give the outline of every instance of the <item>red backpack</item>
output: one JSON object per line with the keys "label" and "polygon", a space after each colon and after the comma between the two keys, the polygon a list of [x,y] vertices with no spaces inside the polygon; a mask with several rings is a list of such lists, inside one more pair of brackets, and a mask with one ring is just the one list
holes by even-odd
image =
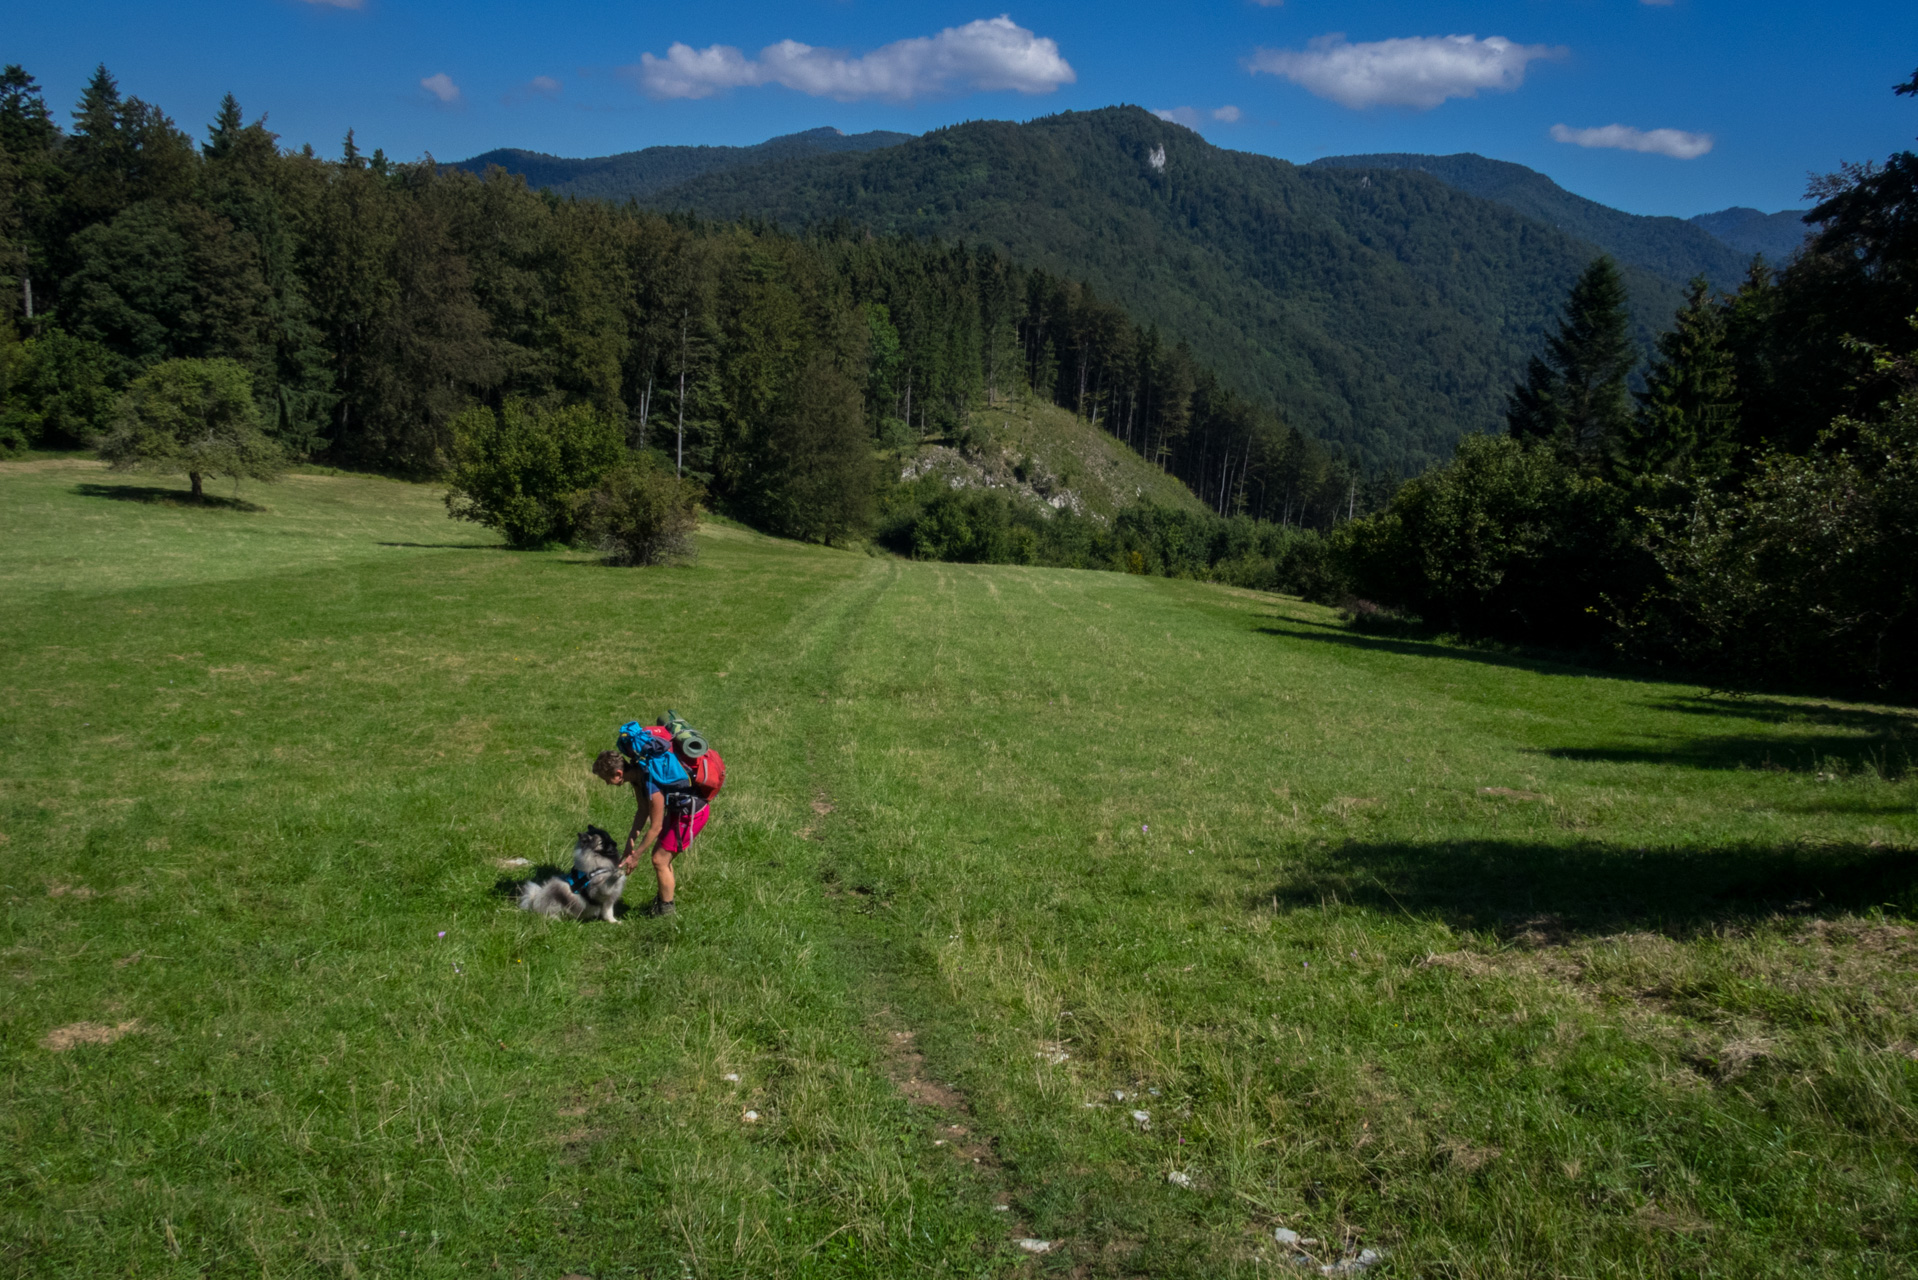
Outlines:
{"label": "red backpack", "polygon": [[687,760],[682,756],[681,761],[691,778],[693,792],[705,801],[709,801],[719,793],[725,782],[725,764],[716,751],[709,748],[695,760]]}

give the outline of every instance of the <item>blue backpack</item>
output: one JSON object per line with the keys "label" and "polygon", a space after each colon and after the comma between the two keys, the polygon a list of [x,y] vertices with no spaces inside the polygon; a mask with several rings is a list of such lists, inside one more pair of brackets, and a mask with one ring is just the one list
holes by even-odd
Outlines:
{"label": "blue backpack", "polygon": [[617,741],[618,750],[632,763],[643,766],[654,785],[662,789],[689,789],[692,780],[669,744],[636,720],[620,725]]}

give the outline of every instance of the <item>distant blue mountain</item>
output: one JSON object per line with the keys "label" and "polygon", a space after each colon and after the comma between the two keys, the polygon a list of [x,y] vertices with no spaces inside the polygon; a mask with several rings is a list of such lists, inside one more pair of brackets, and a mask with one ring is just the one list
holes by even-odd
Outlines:
{"label": "distant blue mountain", "polygon": [[824,127],[777,137],[752,146],[659,146],[602,157],[574,159],[515,149],[497,149],[447,166],[479,174],[496,165],[524,177],[530,186],[563,195],[619,201],[648,198],[671,187],[707,173],[771,161],[823,154],[877,150],[909,141],[914,135],[883,131],[847,135],[834,128]]}
{"label": "distant blue mountain", "polygon": [[1787,210],[1769,214],[1747,207],[1733,207],[1717,212],[1694,216],[1689,221],[1737,249],[1749,254],[1762,254],[1774,265],[1781,264],[1802,245],[1810,230],[1803,221],[1805,210]]}

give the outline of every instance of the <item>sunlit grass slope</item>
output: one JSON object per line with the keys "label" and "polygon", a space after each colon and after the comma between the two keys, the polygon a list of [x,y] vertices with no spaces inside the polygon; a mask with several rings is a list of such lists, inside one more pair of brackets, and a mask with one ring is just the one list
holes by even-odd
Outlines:
{"label": "sunlit grass slope", "polygon": [[[1914,835],[1910,716],[1880,709],[1744,698],[1346,632],[1326,612],[1275,597],[1124,575],[882,561],[709,528],[697,568],[615,571],[576,553],[511,554],[446,518],[433,490],[356,477],[306,477],[239,495],[260,509],[187,510],[84,463],[0,466],[0,878],[4,878],[0,1255],[11,1274],[791,1276],[1300,1274],[1272,1230],[1298,1231],[1317,1263],[1377,1248],[1387,1275],[1912,1275],[1918,1248]],[[586,820],[620,829],[630,810],[584,770],[618,719],[671,706],[711,733],[733,771],[713,826],[683,869],[678,918],[591,926],[527,918],[500,895],[509,858],[555,863]]]}
{"label": "sunlit grass slope", "polygon": [[1206,509],[1183,482],[1152,464],[1106,430],[1061,407],[1020,395],[973,409],[968,420],[976,440],[963,452],[943,443],[925,444],[904,459],[906,476],[935,470],[968,486],[1002,488],[1032,501],[1062,502],[1078,513],[1108,519],[1122,509],[1144,503],[1195,511]]}

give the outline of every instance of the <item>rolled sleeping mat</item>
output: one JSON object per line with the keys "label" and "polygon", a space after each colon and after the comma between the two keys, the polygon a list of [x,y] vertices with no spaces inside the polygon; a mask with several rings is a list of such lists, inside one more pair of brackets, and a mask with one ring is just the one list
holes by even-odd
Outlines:
{"label": "rolled sleeping mat", "polygon": [[669,709],[660,723],[669,730],[676,750],[687,760],[696,760],[709,749],[701,734],[690,726],[673,710]]}

